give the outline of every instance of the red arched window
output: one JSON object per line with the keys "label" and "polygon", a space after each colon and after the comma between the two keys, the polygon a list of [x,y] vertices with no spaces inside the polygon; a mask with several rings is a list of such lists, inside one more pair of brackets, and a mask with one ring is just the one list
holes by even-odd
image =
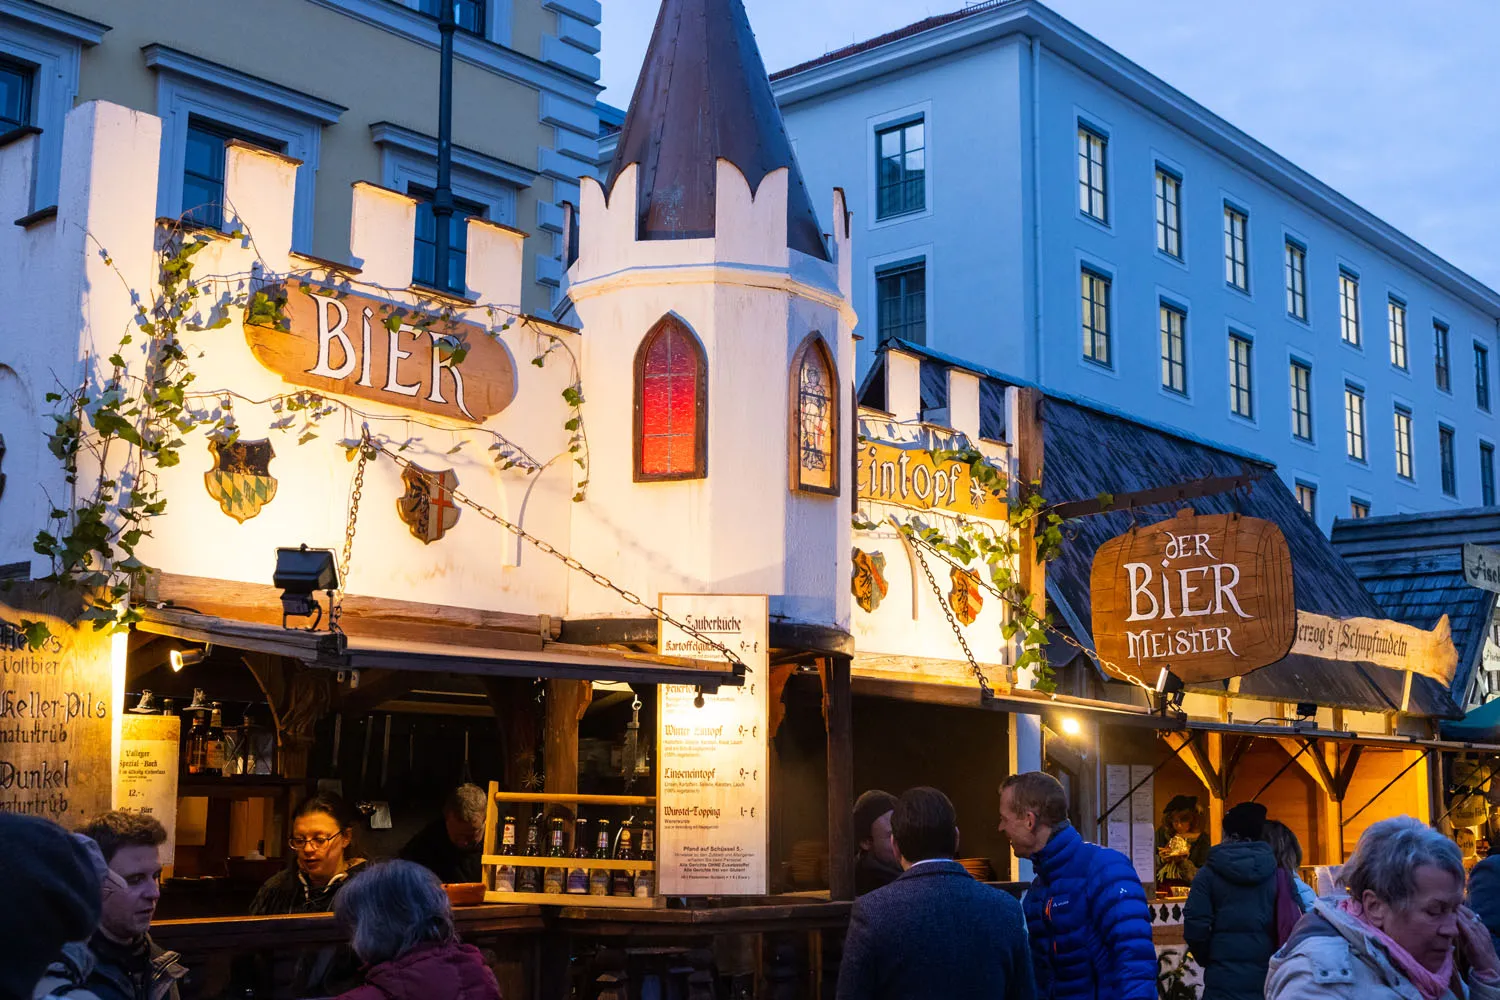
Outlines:
{"label": "red arched window", "polygon": [[665,316],[652,328],[637,351],[635,367],[636,390],[634,479],[638,481],[706,478],[706,360],[701,344],[684,323],[672,316]]}
{"label": "red arched window", "polygon": [[812,333],[794,355],[791,369],[790,456],[792,488],[797,490],[835,495],[839,494],[839,396],[836,369],[826,344],[818,333]]}

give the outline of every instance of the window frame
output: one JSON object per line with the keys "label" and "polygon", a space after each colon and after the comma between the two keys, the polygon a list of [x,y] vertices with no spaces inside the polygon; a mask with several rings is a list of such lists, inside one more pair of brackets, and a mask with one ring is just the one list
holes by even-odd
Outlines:
{"label": "window frame", "polygon": [[[792,492],[837,497],[841,492],[841,475],[844,457],[842,445],[842,400],[838,370],[832,351],[819,331],[813,331],[807,335],[794,353],[789,374],[789,484]],[[820,355],[829,374],[831,417],[831,446],[830,455],[833,464],[830,487],[804,484],[802,480],[800,459],[801,443],[800,370],[809,351]]]}
{"label": "window frame", "polygon": [[[1294,482],[1294,496],[1299,506],[1307,516],[1315,521],[1317,516],[1317,497],[1318,489],[1317,485],[1306,480],[1298,478]],[[1303,503],[1305,490],[1310,503]]]}
{"label": "window frame", "polygon": [[1434,320],[1433,326],[1434,344],[1434,372],[1435,386],[1438,391],[1452,395],[1452,385],[1451,329],[1448,324],[1439,320]]}
{"label": "window frame", "polygon": [[[1350,512],[1350,519],[1356,520],[1371,517],[1372,503],[1368,500],[1351,495],[1349,498]],[[1362,513],[1358,512],[1362,509]]]}
{"label": "window frame", "polygon": [[[687,323],[673,313],[667,313],[648,330],[638,346],[634,359],[633,480],[638,483],[655,482],[671,482],[704,479],[708,476],[707,407],[708,377],[706,352],[700,339]],[[647,473],[643,472],[644,418],[644,385],[645,367],[650,347],[658,336],[670,327],[676,327],[683,333],[695,352],[697,361],[695,408],[694,466],[691,471],[678,473]]]}
{"label": "window frame", "polygon": [[21,106],[22,118],[17,120],[0,117],[0,135],[18,129],[36,125],[37,116],[37,99],[39,66],[10,56],[0,50],[0,71],[12,72],[21,80]]}
{"label": "window frame", "polygon": [[[1346,380],[1344,385],[1343,408],[1345,420],[1346,460],[1367,466],[1369,461],[1368,440],[1368,402],[1366,390],[1361,386]],[[1359,399],[1357,427],[1351,426],[1352,410],[1350,403],[1351,399]],[[1354,454],[1354,446],[1357,441],[1359,454]]]}
{"label": "window frame", "polygon": [[1456,499],[1458,495],[1456,441],[1456,431],[1452,426],[1440,422],[1438,426],[1440,469],[1440,488],[1443,495]]}
{"label": "window frame", "polygon": [[[1079,268],[1080,278],[1080,336],[1084,340],[1081,357],[1084,362],[1109,371],[1114,371],[1112,333],[1112,294],[1113,278],[1098,269],[1083,263]],[[1097,284],[1092,287],[1096,291],[1100,282],[1103,287],[1102,307],[1104,318],[1104,326],[1102,331],[1091,325],[1101,307],[1101,302],[1091,297],[1086,297],[1085,282],[1090,279]],[[1104,357],[1101,361],[1094,353],[1101,339],[1104,346]]]}
{"label": "window frame", "polygon": [[[455,21],[457,30],[479,38],[489,38],[489,28],[491,11],[489,0],[434,0],[433,5],[445,2],[453,2],[470,5],[477,8],[479,16],[477,26],[473,28],[467,27],[459,19]],[[440,17],[440,11],[426,9],[427,0],[416,0],[412,5],[416,12],[437,21]]]}
{"label": "window frame", "polygon": [[[1231,415],[1249,421],[1255,421],[1254,378],[1254,340],[1252,336],[1233,329],[1228,332],[1228,348],[1230,411]],[[1241,395],[1246,400],[1247,411],[1243,412],[1238,408]],[[1237,381],[1242,367],[1246,384],[1240,386]],[[1240,346],[1244,349],[1243,359],[1238,355]]]}
{"label": "window frame", "polygon": [[1490,371],[1489,366],[1489,348],[1484,344],[1476,340],[1472,343],[1474,354],[1476,407],[1486,413],[1491,412],[1492,400]]}
{"label": "window frame", "polygon": [[[930,126],[925,111],[881,122],[873,127],[875,222],[884,222],[919,215],[928,211],[929,144]],[[920,204],[914,207],[905,207],[889,212],[883,211],[882,193],[886,190],[882,183],[882,165],[885,159],[881,149],[883,136],[896,132],[901,133],[901,151],[900,155],[902,178],[897,184],[905,190],[910,181],[907,175],[906,158],[909,151],[906,144],[908,129],[921,124],[923,131],[923,143],[921,150],[923,157],[922,179],[920,186]]]}
{"label": "window frame", "polygon": [[[1248,295],[1251,291],[1248,229],[1249,212],[1226,199],[1223,203],[1225,284],[1229,287]],[[1234,233],[1236,219],[1239,224],[1238,237]]]}
{"label": "window frame", "polygon": [[[1182,263],[1185,259],[1182,222],[1182,195],[1183,179],[1180,173],[1157,161],[1154,167],[1153,187],[1154,193],[1156,244],[1157,251],[1175,262]],[[1163,193],[1168,181],[1174,197],[1169,202]],[[1173,238],[1176,243],[1176,251],[1169,248]],[[1169,220],[1168,215],[1176,217]]]}
{"label": "window frame", "polygon": [[1360,278],[1357,273],[1341,266],[1339,272],[1340,333],[1342,343],[1356,349],[1363,349],[1362,322],[1359,295]]}
{"label": "window frame", "polygon": [[1495,446],[1492,442],[1481,439],[1479,443],[1479,474],[1481,490],[1481,505],[1487,507],[1496,505],[1495,454]]}
{"label": "window frame", "polygon": [[1408,309],[1405,301],[1391,294],[1387,299],[1388,313],[1388,331],[1390,358],[1391,365],[1399,371],[1409,372],[1409,344]]}
{"label": "window frame", "polygon": [[[1306,247],[1298,241],[1287,236],[1284,240],[1284,270],[1286,281],[1287,315],[1301,323],[1308,323],[1307,296]],[[1297,263],[1295,269],[1292,262],[1295,256]]]}
{"label": "window frame", "polygon": [[[416,235],[416,224],[413,231],[413,264],[412,285],[441,293],[463,297],[468,293],[467,279],[468,275],[467,220],[477,218],[483,221],[489,221],[487,217],[488,206],[482,202],[470,200],[454,193],[455,216],[461,214],[465,216],[463,247],[459,252],[464,259],[464,281],[461,285],[442,288],[436,285],[436,265],[432,281],[420,280],[416,273],[417,263],[416,247],[426,242]],[[435,193],[431,188],[416,181],[407,181],[406,194],[417,202],[417,223],[420,224],[421,206],[432,204]],[[436,263],[436,231],[434,227],[433,254]],[[450,244],[450,254],[456,253],[456,248]],[[466,206],[478,211],[465,211]],[[450,263],[450,280],[452,275]]]}
{"label": "window frame", "polygon": [[[1186,348],[1187,309],[1181,306],[1159,297],[1159,336],[1161,351],[1161,362],[1159,388],[1175,397],[1188,397],[1189,393]],[[1175,344],[1178,356],[1175,360],[1169,356],[1168,341],[1172,335],[1168,327],[1169,317],[1175,317],[1177,324]],[[1174,385],[1168,380],[1169,372],[1180,377],[1181,385]]]}
{"label": "window frame", "polygon": [[[239,143],[261,148],[285,156],[285,145],[278,140],[264,136],[252,135],[249,131],[227,126],[220,122],[190,114],[184,136],[184,161],[181,176],[182,199],[178,212],[173,216],[189,224],[224,231],[227,224],[225,196],[228,151],[231,144]],[[216,178],[190,172],[186,160],[186,140],[195,132],[220,140],[220,176]],[[186,204],[188,176],[218,184],[219,189],[218,220],[211,220],[192,217]]]}
{"label": "window frame", "polygon": [[[876,346],[894,338],[925,346],[929,312],[929,286],[927,280],[929,257],[924,254],[913,257],[899,257],[886,263],[875,263],[873,276],[876,317]],[[921,300],[923,305],[922,338],[919,342],[908,336],[887,336],[881,325],[881,280],[901,277],[919,270],[924,279]],[[903,330],[909,332],[912,322],[905,312],[906,306],[913,298],[912,293],[903,290],[901,297],[903,304],[903,321],[900,325]]]}
{"label": "window frame", "polygon": [[[1312,364],[1294,357],[1289,360],[1289,390],[1292,420],[1292,433],[1294,440],[1310,445],[1315,442],[1312,402]],[[1299,371],[1305,375],[1305,384],[1299,386],[1297,376]],[[1306,424],[1307,435],[1298,433],[1299,425]],[[1299,395],[1305,404],[1305,409],[1299,407]]]}
{"label": "window frame", "polygon": [[32,188],[26,212],[55,205],[59,194],[64,126],[67,113],[75,107],[80,89],[80,73],[83,50],[100,44],[109,28],[102,23],[63,11],[51,5],[2,3],[4,27],[0,32],[0,56],[16,65],[33,67],[30,89],[30,125],[42,130],[35,138]]}
{"label": "window frame", "polygon": [[[1393,450],[1397,478],[1415,483],[1414,431],[1412,410],[1404,405],[1396,404],[1393,408]],[[1407,471],[1402,472],[1403,460]],[[1403,441],[1406,447],[1403,452]]]}
{"label": "window frame", "polygon": [[[1077,132],[1075,151],[1078,166],[1077,179],[1079,196],[1075,203],[1076,209],[1081,217],[1104,226],[1110,226],[1109,213],[1110,206],[1109,191],[1109,132],[1080,118],[1076,120]],[[1096,192],[1093,182],[1093,141],[1098,143],[1099,157],[1098,161],[1099,185]],[[1096,193],[1100,208],[1100,214],[1094,214],[1093,207]],[[1084,145],[1086,140],[1093,140],[1088,145],[1086,154]],[[1089,204],[1084,204],[1085,192]]]}

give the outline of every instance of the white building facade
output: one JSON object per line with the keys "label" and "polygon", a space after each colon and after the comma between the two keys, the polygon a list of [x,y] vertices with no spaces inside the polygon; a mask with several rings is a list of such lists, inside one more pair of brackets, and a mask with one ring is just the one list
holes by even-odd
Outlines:
{"label": "white building facade", "polygon": [[860,371],[867,371],[876,343],[892,337],[1221,445],[1271,460],[1326,532],[1336,518],[1494,504],[1495,363],[1499,295],[1038,3],[980,3],[773,75],[773,85],[810,188],[844,187],[854,219],[853,301],[861,320]]}

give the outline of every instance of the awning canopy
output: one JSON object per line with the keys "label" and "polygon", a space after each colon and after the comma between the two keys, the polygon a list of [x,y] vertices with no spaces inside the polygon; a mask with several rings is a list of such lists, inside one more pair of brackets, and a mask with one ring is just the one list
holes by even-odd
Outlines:
{"label": "awning canopy", "polygon": [[1460,720],[1443,722],[1441,729],[1444,739],[1456,741],[1478,741],[1491,744],[1500,744],[1500,699],[1490,701],[1471,710]]}

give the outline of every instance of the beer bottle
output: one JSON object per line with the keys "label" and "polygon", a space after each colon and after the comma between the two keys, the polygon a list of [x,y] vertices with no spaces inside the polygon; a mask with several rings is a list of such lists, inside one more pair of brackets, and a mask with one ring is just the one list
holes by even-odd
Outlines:
{"label": "beer bottle", "polygon": [[541,892],[542,870],[533,861],[543,855],[540,842],[543,817],[539,812],[534,818],[528,830],[523,858],[533,863],[520,865],[517,880],[517,890],[521,892]]}
{"label": "beer bottle", "polygon": [[[654,821],[648,818],[644,821],[640,837],[640,861],[655,862]],[[643,898],[653,895],[655,870],[642,869],[635,874],[634,895]]]}
{"label": "beer bottle", "polygon": [[[636,860],[633,844],[633,832],[631,828],[631,822],[628,818],[622,823],[617,839],[615,854],[615,860],[626,861]],[[617,869],[612,872],[611,885],[611,895],[628,897],[633,895],[633,873],[626,869]]]}
{"label": "beer bottle", "polygon": [[588,840],[588,820],[580,817],[575,821],[574,832],[574,846],[573,857],[575,864],[569,867],[566,880],[565,892],[569,894],[584,894],[588,892],[589,878],[588,867],[583,862],[590,858],[591,850]]}
{"label": "beer bottle", "polygon": [[[610,846],[609,819],[600,819],[597,824],[596,845],[593,857],[598,860],[606,860],[610,858]],[[589,877],[589,895],[608,896],[610,888],[610,871],[602,868],[592,868]]]}
{"label": "beer bottle", "polygon": [[196,711],[186,744],[186,768],[189,775],[204,776],[206,772],[206,756],[208,727],[203,711]]}
{"label": "beer bottle", "polygon": [[[517,851],[517,829],[515,815],[506,815],[503,822],[502,842],[498,853],[505,856],[514,856]],[[495,890],[502,892],[516,892],[516,868],[510,864],[501,864],[495,868]]]}
{"label": "beer bottle", "polygon": [[[566,857],[564,820],[560,817],[554,817],[551,822],[547,857],[560,859]],[[565,887],[566,869],[558,865],[546,867],[542,891],[549,894],[562,894]]]}
{"label": "beer bottle", "polygon": [[213,701],[210,722],[205,738],[205,761],[204,774],[214,777],[222,777],[224,772],[224,735],[221,703]]}

